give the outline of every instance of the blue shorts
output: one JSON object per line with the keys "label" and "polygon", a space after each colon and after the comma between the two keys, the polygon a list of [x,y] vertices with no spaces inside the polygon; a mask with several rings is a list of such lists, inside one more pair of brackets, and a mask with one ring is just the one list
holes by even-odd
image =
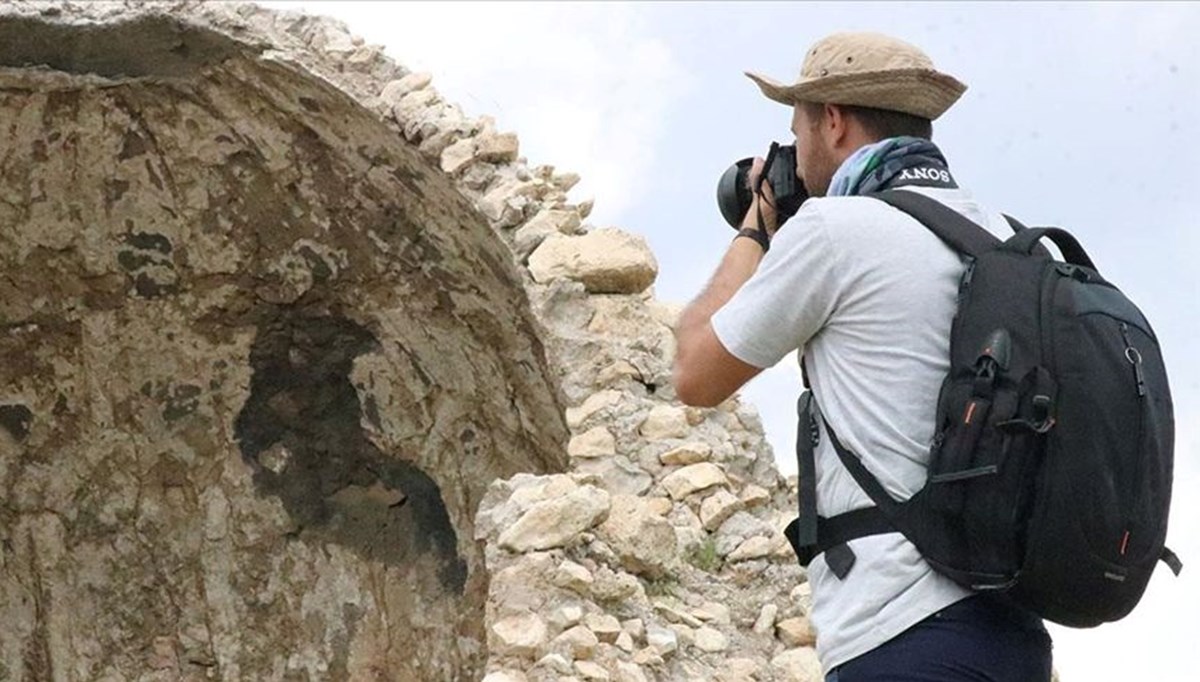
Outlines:
{"label": "blue shorts", "polygon": [[826,682],[1048,682],[1051,678],[1051,641],[1040,618],[997,597],[977,595],[956,603],[934,614],[878,647],[833,669],[826,675]]}

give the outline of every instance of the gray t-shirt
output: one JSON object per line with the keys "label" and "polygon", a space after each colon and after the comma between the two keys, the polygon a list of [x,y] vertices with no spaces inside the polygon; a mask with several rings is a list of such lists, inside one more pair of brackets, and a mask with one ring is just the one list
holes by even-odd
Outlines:
{"label": "gray t-shirt", "polygon": [[[907,499],[924,485],[939,386],[949,369],[949,336],[963,259],[910,216],[878,200],[862,197],[811,198],[777,234],[756,273],[711,319],[716,335],[728,351],[745,362],[766,369],[796,349],[806,357],[810,383],[824,415],[846,447],[858,455],[894,498]],[[819,555],[808,568],[813,595],[812,623],[818,634],[817,652],[826,671],[882,644],[929,615],[971,594],[929,567],[912,544],[896,533],[862,538],[850,542],[858,560],[846,580],[838,580]],[[822,433],[815,457],[818,513],[826,517],[871,505]],[[1002,238],[1013,234],[1001,214],[985,213],[965,190],[906,187],[942,202]]]}

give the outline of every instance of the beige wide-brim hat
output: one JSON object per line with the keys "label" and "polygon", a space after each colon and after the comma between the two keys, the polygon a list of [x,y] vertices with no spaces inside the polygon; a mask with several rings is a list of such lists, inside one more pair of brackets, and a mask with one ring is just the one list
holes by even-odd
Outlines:
{"label": "beige wide-brim hat", "polygon": [[935,69],[930,58],[916,46],[879,33],[839,33],[824,38],[811,47],[804,60],[798,81],[789,85],[755,73],[746,72],[768,98],[787,105],[804,102],[854,105],[902,112],[933,120],[940,116],[961,97],[967,86],[953,77]]}

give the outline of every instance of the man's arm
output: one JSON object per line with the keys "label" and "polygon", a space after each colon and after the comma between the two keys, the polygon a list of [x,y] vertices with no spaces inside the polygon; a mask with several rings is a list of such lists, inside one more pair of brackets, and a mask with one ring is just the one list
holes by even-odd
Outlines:
{"label": "man's arm", "polygon": [[[763,369],[742,361],[730,353],[718,339],[711,324],[711,316],[726,303],[756,271],[765,252],[754,239],[736,238],[732,243],[706,288],[682,313],[675,329],[676,349],[673,371],[673,382],[677,397],[687,405],[711,407],[725,400]],[[765,199],[756,195],[742,224],[743,228],[759,229],[758,218],[760,208],[764,226],[770,236],[776,228],[776,217],[769,185],[763,182]],[[756,159],[751,172],[751,178],[762,172],[762,159]]]}

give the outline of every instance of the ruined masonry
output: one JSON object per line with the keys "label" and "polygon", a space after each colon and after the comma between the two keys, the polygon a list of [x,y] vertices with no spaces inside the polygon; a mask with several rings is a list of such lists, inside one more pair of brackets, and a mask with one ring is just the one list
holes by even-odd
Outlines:
{"label": "ruined masonry", "polygon": [[686,408],[675,401],[669,379],[676,307],[654,300],[655,259],[640,236],[587,223],[591,204],[567,199],[577,175],[525,162],[516,136],[443,100],[427,74],[411,73],[333,21],[245,5],[191,2],[103,4],[37,2],[0,6],[0,260],[0,345],[0,681],[118,680],[743,681],[817,682],[806,579],[780,531],[793,513],[796,490],[778,474],[755,412],[735,398],[714,409]]}

